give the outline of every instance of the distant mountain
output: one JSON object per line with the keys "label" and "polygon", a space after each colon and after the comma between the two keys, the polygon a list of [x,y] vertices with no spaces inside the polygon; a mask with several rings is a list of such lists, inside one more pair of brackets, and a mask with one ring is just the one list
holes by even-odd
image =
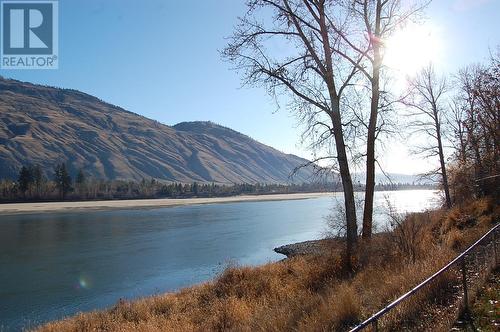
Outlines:
{"label": "distant mountain", "polygon": [[417,184],[424,185],[435,184],[436,182],[429,178],[423,178],[417,175],[413,175],[396,173],[387,173],[387,176],[383,174],[377,174],[377,183],[386,184],[391,183],[402,183]]}
{"label": "distant mountain", "polygon": [[[138,180],[145,178],[154,178],[167,181],[191,182],[244,183],[285,183],[292,182],[289,177],[294,168],[308,161],[293,155],[285,154],[235,131],[210,122],[184,122],[171,127],[104,102],[97,98],[78,91],[44,86],[0,78],[0,178],[15,178],[23,165],[40,164],[49,175],[57,162],[66,162],[73,175],[79,167],[94,178],[111,179]],[[292,180],[297,183],[310,180],[311,170],[303,169]]]}
{"label": "distant mountain", "polygon": [[[408,184],[429,185],[437,183],[431,179],[427,178],[422,178],[417,175],[406,174],[396,173],[376,173],[376,184],[391,184],[389,183],[398,184],[396,183],[404,184]],[[364,184],[365,182],[366,173],[355,173],[353,177],[355,181]]]}

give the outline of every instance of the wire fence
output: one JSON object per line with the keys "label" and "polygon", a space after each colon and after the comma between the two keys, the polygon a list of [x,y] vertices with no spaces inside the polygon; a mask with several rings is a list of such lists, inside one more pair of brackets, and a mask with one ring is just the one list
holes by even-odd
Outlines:
{"label": "wire fence", "polygon": [[[469,309],[469,304],[470,280],[473,272],[477,276],[479,273],[473,271],[479,269],[487,272],[484,268],[496,267],[498,263],[498,246],[497,241],[499,236],[500,226],[499,222],[478,240],[445,266],[409,291],[401,296],[360,324],[350,330],[350,332],[360,331],[370,327],[372,331],[378,331],[381,320],[390,312],[395,308],[401,305],[406,301],[419,293],[419,291],[435,282],[446,273],[454,268],[458,268],[461,281],[461,286],[463,293],[463,310],[467,313]],[[477,268],[469,270],[469,265]]]}

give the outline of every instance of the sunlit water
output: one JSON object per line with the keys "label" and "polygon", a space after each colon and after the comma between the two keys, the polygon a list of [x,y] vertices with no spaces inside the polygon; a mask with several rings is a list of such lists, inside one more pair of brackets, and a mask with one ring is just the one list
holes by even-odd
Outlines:
{"label": "sunlit water", "polygon": [[[197,205],[143,210],[118,210],[66,213],[52,213],[0,216],[0,330],[16,330],[83,311],[111,306],[121,298],[129,299],[173,290],[209,279],[229,264],[259,264],[279,260],[282,256],[273,252],[273,248],[284,244],[320,238],[326,233],[325,218],[337,204],[342,204],[341,194],[332,197],[298,200]],[[386,198],[400,211],[419,211],[436,205],[438,197],[435,191],[416,191],[380,192],[375,194],[375,217],[378,228],[382,229],[386,219],[384,209]]]}

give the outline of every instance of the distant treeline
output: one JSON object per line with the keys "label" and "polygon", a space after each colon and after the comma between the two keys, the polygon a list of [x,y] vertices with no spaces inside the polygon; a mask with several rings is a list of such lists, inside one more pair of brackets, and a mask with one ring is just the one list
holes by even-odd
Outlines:
{"label": "distant treeline", "polygon": [[[108,180],[97,179],[87,176],[81,168],[72,176],[69,172],[64,162],[56,165],[48,178],[39,165],[32,165],[24,166],[20,169],[17,181],[4,179],[0,181],[0,202],[54,201],[69,200],[131,199],[154,198],[181,198],[204,197],[224,197],[245,194],[255,195],[318,192],[326,192],[343,191],[340,183],[315,182],[298,184],[252,184],[244,183],[240,184],[192,183],[168,183],[152,179],[142,179],[142,181]],[[383,184],[377,185],[377,190],[383,191],[392,190],[421,189],[434,188],[428,185],[401,183],[395,184]],[[359,184],[357,190],[363,190],[363,186]]]}

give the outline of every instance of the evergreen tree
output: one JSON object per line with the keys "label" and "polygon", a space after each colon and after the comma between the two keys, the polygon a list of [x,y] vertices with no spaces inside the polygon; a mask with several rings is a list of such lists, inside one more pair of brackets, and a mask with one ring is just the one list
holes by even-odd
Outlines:
{"label": "evergreen tree", "polygon": [[86,179],[85,175],[82,169],[79,169],[78,174],[77,172],[76,180],[75,180],[77,185],[81,186],[85,183]]}
{"label": "evergreen tree", "polygon": [[67,170],[66,165],[65,163],[60,163],[62,164],[57,165],[54,171],[54,180],[56,184],[56,186],[59,191],[59,192],[61,199],[64,199],[66,195],[71,189],[71,184],[72,180]]}
{"label": "evergreen tree", "polygon": [[86,182],[86,177],[82,169],[79,169],[75,179],[75,185],[80,196],[81,199],[83,194],[84,194]]}
{"label": "evergreen tree", "polygon": [[31,169],[28,167],[23,166],[20,171],[18,178],[18,184],[19,188],[22,193],[24,198],[26,198],[26,191],[29,189],[33,182],[33,175]]}
{"label": "evergreen tree", "polygon": [[44,178],[41,166],[38,164],[33,167],[32,168],[32,173],[34,185],[35,185],[36,193],[37,196],[40,196],[41,194],[42,185],[44,181]]}

